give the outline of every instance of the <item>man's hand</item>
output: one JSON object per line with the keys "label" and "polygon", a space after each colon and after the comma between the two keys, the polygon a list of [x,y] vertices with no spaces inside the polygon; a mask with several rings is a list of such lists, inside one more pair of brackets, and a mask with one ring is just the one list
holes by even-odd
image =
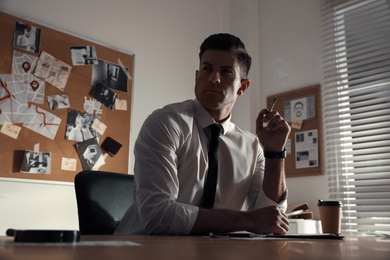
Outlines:
{"label": "man's hand", "polygon": [[[291,128],[288,124],[280,115],[277,111],[270,111],[267,109],[263,109],[259,114],[256,120],[256,133],[264,149],[268,151],[282,151],[284,148],[288,138]],[[267,126],[262,125],[265,123]]]}
{"label": "man's hand", "polygon": [[262,234],[271,234],[269,233],[277,234],[281,234],[283,235],[287,233],[289,226],[289,222],[287,217],[284,212],[283,212],[276,206],[268,206],[270,207],[261,208],[247,213],[250,215],[252,225],[254,226],[247,231],[255,233]]}

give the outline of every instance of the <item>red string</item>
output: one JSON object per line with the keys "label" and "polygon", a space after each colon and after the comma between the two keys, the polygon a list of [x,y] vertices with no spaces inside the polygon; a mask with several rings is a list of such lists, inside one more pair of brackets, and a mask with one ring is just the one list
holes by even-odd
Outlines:
{"label": "red string", "polygon": [[4,88],[7,93],[7,95],[3,97],[0,98],[0,102],[1,101],[5,100],[11,97],[11,94],[7,87],[7,85],[5,81],[4,83],[0,77],[0,83],[3,88]]}
{"label": "red string", "polygon": [[37,114],[41,114],[43,117],[43,125],[45,126],[50,125],[59,126],[60,124],[51,123],[47,123],[46,120],[46,114],[44,112],[40,112],[38,109],[38,107],[36,107],[36,110]]}

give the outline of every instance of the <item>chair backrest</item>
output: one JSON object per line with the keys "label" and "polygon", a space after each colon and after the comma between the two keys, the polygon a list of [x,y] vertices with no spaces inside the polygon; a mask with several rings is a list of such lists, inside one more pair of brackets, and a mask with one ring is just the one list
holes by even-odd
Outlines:
{"label": "chair backrest", "polygon": [[115,173],[111,172],[95,171],[80,171],[75,177],[74,183],[77,202],[80,235],[105,234],[113,234],[116,228],[127,210],[133,201],[133,175]]}

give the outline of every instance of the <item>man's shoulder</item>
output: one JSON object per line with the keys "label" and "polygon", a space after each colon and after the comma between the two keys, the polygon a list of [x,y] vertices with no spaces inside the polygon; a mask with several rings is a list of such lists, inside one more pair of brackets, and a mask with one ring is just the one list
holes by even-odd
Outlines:
{"label": "man's shoulder", "polygon": [[195,109],[194,100],[185,100],[185,101],[174,103],[168,104],[161,108],[154,111],[153,113],[154,115],[163,116],[174,116],[183,117],[181,116],[188,117],[193,117],[195,113]]}
{"label": "man's shoulder", "polygon": [[152,112],[152,113],[147,119],[148,122],[153,121],[152,125],[153,124],[162,124],[175,125],[192,124],[194,120],[195,114],[195,109],[194,100],[186,100],[181,102],[173,103],[166,105],[163,107]]}
{"label": "man's shoulder", "polygon": [[187,100],[179,102],[169,104],[163,107],[162,109],[171,110],[180,112],[183,111],[194,111],[195,105],[194,100],[190,99],[188,100]]}

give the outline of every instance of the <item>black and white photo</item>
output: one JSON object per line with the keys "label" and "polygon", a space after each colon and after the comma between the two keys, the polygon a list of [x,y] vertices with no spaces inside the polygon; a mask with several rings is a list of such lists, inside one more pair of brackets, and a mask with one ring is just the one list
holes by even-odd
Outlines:
{"label": "black and white photo", "polygon": [[16,21],[15,26],[13,43],[13,46],[20,49],[36,53],[40,53],[40,43],[41,29],[38,28],[24,23]]}

